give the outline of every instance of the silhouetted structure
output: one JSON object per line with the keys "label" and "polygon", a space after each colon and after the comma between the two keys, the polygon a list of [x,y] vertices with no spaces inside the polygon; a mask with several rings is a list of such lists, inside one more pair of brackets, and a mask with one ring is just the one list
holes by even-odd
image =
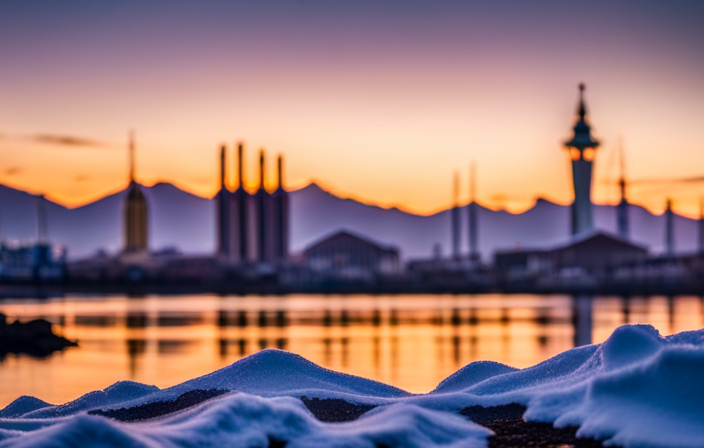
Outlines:
{"label": "silhouetted structure", "polygon": [[698,254],[704,254],[704,197],[700,199],[700,216],[698,222]]}
{"label": "silhouetted structure", "polygon": [[572,207],[572,234],[576,235],[580,233],[594,230],[594,224],[591,197],[592,166],[596,148],[600,143],[591,137],[591,129],[587,121],[587,112],[584,97],[585,84],[579,84],[580,99],[577,113],[578,117],[573,129],[574,133],[572,138],[564,144],[569,151],[572,164],[573,185],[575,198]]}
{"label": "silhouetted structure", "polygon": [[470,169],[470,202],[468,206],[468,229],[469,251],[469,258],[472,263],[479,263],[481,260],[481,256],[478,247],[478,225],[476,195],[476,167],[474,163],[472,163]]}
{"label": "silhouetted structure", "polygon": [[139,184],[135,179],[135,149],[134,136],[130,132],[129,147],[129,178],[130,182],[126,200],[124,204],[124,229],[125,233],[124,250],[125,253],[136,253],[148,251],[148,207],[146,199]]}
{"label": "silhouetted structure", "polygon": [[244,156],[243,145],[239,142],[237,158],[238,186],[234,193],[228,190],[226,184],[226,149],[223,145],[220,154],[220,190],[215,198],[216,206],[217,245],[216,252],[221,262],[243,265],[250,262],[261,263],[270,263],[288,260],[289,204],[288,194],[283,187],[283,161],[281,156],[278,160],[278,185],[274,193],[270,195],[265,186],[265,152],[261,150],[259,162],[259,187],[256,193],[252,195],[245,189],[244,168],[243,160]]}
{"label": "silhouetted structure", "polygon": [[514,273],[520,275],[537,275],[549,273],[556,273],[566,268],[579,268],[589,273],[601,272],[620,265],[644,261],[647,256],[647,248],[602,231],[593,231],[575,236],[566,243],[547,250],[524,250],[500,251],[495,254],[494,264],[497,270],[506,273]]}
{"label": "silhouetted structure", "polygon": [[313,271],[324,272],[329,272],[337,276],[352,278],[357,278],[369,275],[398,273],[400,269],[398,248],[382,245],[368,239],[351,233],[347,231],[340,231],[314,243],[304,250],[303,256]]}
{"label": "silhouetted structure", "polygon": [[668,257],[674,257],[675,253],[675,245],[674,222],[674,214],[672,208],[672,200],[668,198],[666,203],[665,218],[665,255]]}
{"label": "silhouetted structure", "polygon": [[38,196],[37,197],[37,242],[44,245],[48,244],[49,239],[48,232],[48,219],[46,207],[46,200],[43,194]]}
{"label": "silhouetted structure", "polygon": [[230,220],[231,216],[230,209],[230,193],[226,185],[226,147],[223,145],[220,150],[220,180],[219,178],[220,188],[215,198],[216,214],[216,224],[217,254],[222,259],[226,259],[230,257],[231,253],[231,227]]}
{"label": "silhouetted structure", "polygon": [[273,211],[272,221],[274,229],[273,242],[274,261],[284,261],[288,259],[289,237],[289,195],[283,187],[283,157],[279,155],[277,163],[277,172],[278,186],[272,195],[273,206],[272,213]]}
{"label": "silhouetted structure", "polygon": [[624,239],[629,239],[629,218],[628,214],[629,206],[626,196],[625,165],[623,149],[622,146],[619,151],[620,153],[620,177],[619,181],[620,195],[620,201],[617,207],[617,232],[620,237]]}
{"label": "silhouetted structure", "polygon": [[273,245],[272,206],[272,199],[270,194],[265,187],[265,152],[261,149],[259,163],[259,188],[255,194],[256,224],[256,250],[258,262],[271,262],[273,259]]}
{"label": "silhouetted structure", "polygon": [[231,229],[233,248],[233,261],[241,263],[246,262],[249,258],[249,245],[250,238],[249,233],[251,227],[249,223],[250,217],[251,199],[249,194],[245,189],[244,167],[243,163],[244,153],[243,144],[238,142],[237,170],[238,176],[238,186],[232,195],[230,205]]}
{"label": "silhouetted structure", "polygon": [[461,244],[460,237],[461,233],[460,230],[460,212],[458,195],[459,197],[459,173],[456,172],[454,177],[453,190],[453,205],[451,211],[451,227],[452,249],[452,255],[453,259],[458,260],[460,257],[460,250]]}

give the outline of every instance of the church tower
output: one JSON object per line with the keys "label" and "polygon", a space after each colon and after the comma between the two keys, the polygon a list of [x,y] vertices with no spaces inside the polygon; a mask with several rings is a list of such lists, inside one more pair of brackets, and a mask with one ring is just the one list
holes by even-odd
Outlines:
{"label": "church tower", "polygon": [[587,121],[587,113],[584,98],[585,86],[582,82],[579,86],[580,98],[577,113],[577,118],[573,130],[573,137],[564,144],[569,153],[571,159],[574,195],[574,201],[571,208],[572,234],[576,235],[594,229],[594,223],[591,196],[592,168],[595,152],[600,143],[591,136],[591,128]]}
{"label": "church tower", "polygon": [[124,203],[124,228],[125,236],[123,253],[146,253],[148,250],[148,209],[146,199],[139,184],[135,179],[135,149],[134,136],[130,132],[129,143],[129,184],[127,197]]}

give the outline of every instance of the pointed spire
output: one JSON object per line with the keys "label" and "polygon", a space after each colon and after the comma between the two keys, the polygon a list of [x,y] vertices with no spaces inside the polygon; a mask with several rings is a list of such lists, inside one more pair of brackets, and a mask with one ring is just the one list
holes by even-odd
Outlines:
{"label": "pointed spire", "polygon": [[665,252],[667,256],[674,256],[675,250],[674,216],[673,210],[672,208],[673,202],[671,198],[667,198],[666,202],[665,219]]}
{"label": "pointed spire", "polygon": [[130,129],[128,140],[129,138],[128,147],[129,169],[129,177],[130,183],[135,182],[135,163],[136,165],[135,156],[135,142],[134,131]]}
{"label": "pointed spire", "polygon": [[586,107],[584,99],[584,92],[586,88],[585,84],[583,82],[579,84],[580,98],[580,100],[578,110],[578,114],[582,120],[584,120],[587,113],[586,111]]}
{"label": "pointed spire", "polygon": [[[565,142],[565,146],[569,149],[574,148],[580,152],[572,155],[573,160],[577,160],[582,159],[584,150],[589,148],[596,149],[600,143],[591,136],[591,128],[586,119],[587,111],[584,98],[585,84],[580,82],[579,87],[579,100],[577,112],[578,117],[573,128],[574,135],[569,141]],[[593,152],[591,156],[584,158],[590,162],[593,157]]]}
{"label": "pointed spire", "polygon": [[476,164],[473,160],[470,165],[470,203],[472,204],[476,202]]}
{"label": "pointed spire", "polygon": [[453,207],[458,207],[459,203],[460,186],[459,173],[458,171],[455,171],[454,175],[453,190]]}

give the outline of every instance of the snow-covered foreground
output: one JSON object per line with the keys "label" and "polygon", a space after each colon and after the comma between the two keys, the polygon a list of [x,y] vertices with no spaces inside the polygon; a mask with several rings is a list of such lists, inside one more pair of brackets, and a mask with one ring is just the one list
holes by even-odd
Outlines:
{"label": "snow-covered foreground", "polygon": [[[519,370],[494,362],[478,362],[467,365],[443,381],[433,392],[418,396],[378,382],[326,370],[292,353],[274,350],[264,350],[213,373],[164,390],[132,382],[120,382],[104,390],[92,392],[70,403],[54,406],[32,397],[20,397],[0,412],[0,447],[48,446],[55,447],[81,446],[180,447],[185,446],[286,447],[452,447],[485,447],[491,431],[461,417],[457,411],[472,405],[492,406],[515,403],[527,406],[524,419],[579,427],[578,436],[592,437],[623,447],[704,447],[704,330],[683,333],[663,338],[651,326],[625,326],[618,328],[604,344],[574,348],[533,367]],[[352,403],[378,406],[353,422],[324,423],[317,420],[298,397],[337,398]],[[180,411],[145,420],[155,403],[173,402],[191,391],[217,391],[220,395]],[[88,411],[142,408],[141,421],[130,423],[117,421]]]}

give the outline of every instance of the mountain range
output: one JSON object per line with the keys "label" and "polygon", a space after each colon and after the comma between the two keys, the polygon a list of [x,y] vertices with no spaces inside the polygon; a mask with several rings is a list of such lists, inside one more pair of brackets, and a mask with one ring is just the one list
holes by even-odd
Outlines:
{"label": "mountain range", "polygon": [[[398,247],[405,260],[430,257],[436,244],[448,251],[451,246],[450,211],[446,210],[427,216],[416,215],[394,208],[388,209],[333,195],[316,184],[312,183],[301,189],[290,192],[291,216],[291,252],[297,253],[321,237],[345,229],[384,244]],[[213,199],[196,196],[168,183],[159,183],[143,189],[149,205],[149,223],[150,245],[151,249],[177,248],[185,253],[202,254],[213,252],[215,244],[215,212]],[[569,207],[538,198],[533,206],[523,213],[515,214],[478,207],[479,250],[486,261],[494,251],[516,248],[545,248],[565,242],[569,237]],[[102,249],[110,253],[118,252],[122,243],[122,203],[127,191],[123,190],[83,206],[71,209],[47,200],[46,205],[50,241],[67,247],[71,260],[89,256]],[[23,191],[0,185],[0,222],[8,239],[23,241],[35,240],[37,235],[37,197]],[[648,246],[652,253],[660,253],[664,247],[665,220],[663,215],[654,215],[640,206],[631,205],[629,211],[632,241]],[[675,214],[675,239],[677,252],[691,252],[697,248],[697,221]],[[595,205],[596,228],[612,232],[616,230],[616,210],[613,206]],[[467,253],[467,205],[461,209],[463,253]]]}

